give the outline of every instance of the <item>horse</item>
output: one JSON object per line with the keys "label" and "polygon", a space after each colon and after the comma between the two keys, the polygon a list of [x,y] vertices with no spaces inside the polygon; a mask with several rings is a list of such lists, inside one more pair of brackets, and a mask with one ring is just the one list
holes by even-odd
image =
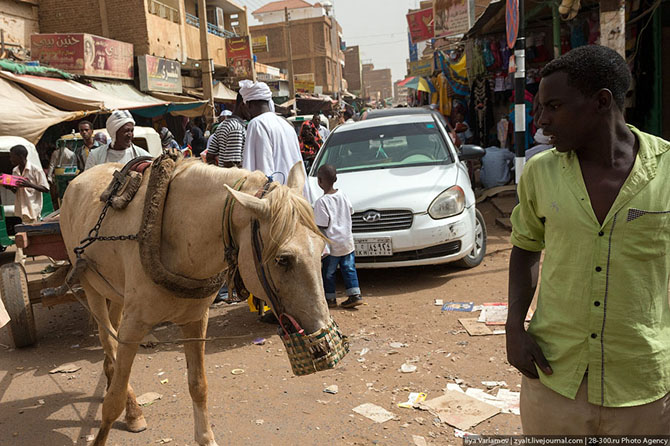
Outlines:
{"label": "horse", "polygon": [[[204,366],[204,342],[208,320],[208,310],[221,281],[213,280],[194,298],[182,289],[172,289],[156,278],[156,269],[162,268],[181,280],[207,283],[208,278],[217,278],[230,267],[225,252],[236,254],[236,267],[245,288],[254,295],[266,299],[277,316],[279,310],[293,317],[306,333],[314,333],[327,327],[331,320],[323,289],[320,260],[326,241],[315,224],[312,208],[302,196],[305,178],[301,162],[292,167],[284,186],[272,181],[262,173],[235,168],[225,169],[195,161],[178,160],[170,177],[160,223],[151,229],[157,244],[149,249],[157,268],[148,266],[135,236],[112,241],[96,240],[79,253],[87,265],[78,278],[85,293],[87,305],[98,324],[99,336],[105,355],[103,368],[107,378],[107,389],[102,408],[102,421],[93,446],[105,446],[113,423],[125,409],[125,419],[128,431],[140,432],[148,426],[129,383],[131,367],[141,341],[154,325],[167,321],[180,325],[183,337],[200,340],[183,344],[188,370],[188,383],[193,405],[195,440],[199,446],[217,446],[207,412],[207,383]],[[78,257],[75,248],[85,239],[99,220],[104,203],[99,198],[120,164],[102,164],[84,172],[70,183],[65,193],[60,216],[62,235],[71,261],[76,269]],[[142,226],[145,200],[155,200],[145,173],[136,194],[124,210],[109,209],[99,227],[100,236],[116,236],[138,231]],[[275,299],[269,299],[266,274],[274,285]],[[262,240],[262,259],[258,257],[258,245],[258,240]],[[157,167],[155,161],[148,170],[151,174]],[[230,252],[232,243],[238,248]],[[264,268],[260,275],[259,264]]]}

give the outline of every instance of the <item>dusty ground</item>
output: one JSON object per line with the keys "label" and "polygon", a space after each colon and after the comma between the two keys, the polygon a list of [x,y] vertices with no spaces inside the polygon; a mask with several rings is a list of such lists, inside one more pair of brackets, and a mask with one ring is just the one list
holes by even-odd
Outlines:
{"label": "dusty ground", "polygon": [[[305,377],[293,377],[283,346],[272,325],[261,323],[245,304],[217,306],[210,311],[209,336],[231,336],[226,340],[208,343],[206,362],[209,385],[209,405],[214,432],[220,445],[413,445],[412,435],[422,435],[430,445],[462,444],[451,427],[435,422],[430,412],[396,407],[413,391],[428,392],[428,399],[439,396],[448,383],[461,378],[465,385],[482,388],[481,380],[505,380],[511,390],[519,390],[520,376],[505,360],[504,335],[469,337],[457,320],[463,313],[442,312],[433,299],[482,302],[506,301],[507,267],[510,252],[509,233],[492,223],[499,214],[486,202],[480,208],[488,221],[488,254],[481,266],[471,270],[461,270],[448,266],[358,271],[366,304],[355,311],[336,309],[332,313],[343,331],[351,337],[351,352],[337,369]],[[77,304],[67,304],[48,310],[35,305],[39,342],[34,348],[15,350],[0,345],[0,446],[27,445],[64,446],[87,444],[86,437],[96,433],[100,418],[105,382],[102,366],[103,353],[94,329],[85,310]],[[181,346],[163,345],[156,348],[140,348],[130,379],[138,395],[147,392],[160,392],[164,398],[143,409],[149,425],[146,431],[135,435],[126,431],[122,419],[115,424],[108,445],[149,445],[170,437],[172,445],[193,445],[192,410],[185,376],[186,367]],[[521,432],[519,416],[499,414],[470,431],[489,434],[512,434]],[[398,418],[379,425],[353,412],[352,408],[370,401],[396,414]],[[48,374],[49,369],[73,361],[82,368],[74,374]],[[153,331],[160,340],[180,337],[177,326],[165,326]],[[405,374],[397,370],[410,359],[419,367],[415,373]],[[340,388],[335,396],[323,392],[324,387],[335,384]],[[406,348],[392,349],[388,344],[395,341],[408,344]],[[251,343],[258,337],[268,338],[265,346]],[[358,353],[365,347],[370,348],[362,363]],[[2,328],[0,343],[10,344]],[[244,369],[242,375],[231,375],[231,369]]]}

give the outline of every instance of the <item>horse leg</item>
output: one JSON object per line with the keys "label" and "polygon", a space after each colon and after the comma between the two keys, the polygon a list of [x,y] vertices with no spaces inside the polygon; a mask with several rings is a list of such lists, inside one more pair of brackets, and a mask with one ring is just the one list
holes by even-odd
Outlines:
{"label": "horse leg", "polygon": [[[204,359],[205,343],[204,342],[188,342],[184,344],[185,354],[187,362],[189,391],[192,399],[194,415],[194,421],[195,439],[199,446],[217,446],[216,442],[208,420],[207,401],[207,382],[204,367]],[[185,338],[204,338],[206,334],[208,319],[207,312],[202,319],[182,326],[182,333]]]}
{"label": "horse leg", "polygon": [[[103,402],[101,427],[92,446],[104,446],[114,421],[120,416],[128,399],[129,393],[129,378],[133,361],[143,336],[148,332],[149,328],[140,322],[127,319],[122,319],[118,337],[122,342],[118,345],[111,384]],[[142,415],[136,422],[140,422],[147,426]]]}

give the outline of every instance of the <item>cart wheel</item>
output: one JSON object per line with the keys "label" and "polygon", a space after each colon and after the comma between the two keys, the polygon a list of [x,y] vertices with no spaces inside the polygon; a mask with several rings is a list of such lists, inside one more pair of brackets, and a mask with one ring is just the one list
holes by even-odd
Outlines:
{"label": "cart wheel", "polygon": [[28,292],[28,286],[26,273],[24,267],[18,263],[10,263],[0,267],[0,290],[1,296],[7,311],[11,319],[8,325],[11,337],[16,348],[26,347],[35,344],[37,339],[35,322]]}

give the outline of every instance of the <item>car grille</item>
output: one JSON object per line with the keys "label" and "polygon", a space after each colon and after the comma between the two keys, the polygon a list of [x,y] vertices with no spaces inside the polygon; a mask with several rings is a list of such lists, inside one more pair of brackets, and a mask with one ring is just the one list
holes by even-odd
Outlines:
{"label": "car grille", "polygon": [[[407,210],[396,210],[374,211],[369,211],[355,213],[352,217],[352,233],[376,232],[402,230],[411,228],[413,220],[413,215],[411,211]],[[366,222],[363,217],[372,212],[377,212],[381,215],[378,221],[370,222]]]}
{"label": "car grille", "polygon": [[405,261],[418,260],[442,257],[458,253],[461,248],[461,241],[457,240],[448,243],[417,250],[398,252],[390,256],[376,256],[362,257],[356,256],[355,259],[356,263],[362,264],[369,263],[381,263]]}

